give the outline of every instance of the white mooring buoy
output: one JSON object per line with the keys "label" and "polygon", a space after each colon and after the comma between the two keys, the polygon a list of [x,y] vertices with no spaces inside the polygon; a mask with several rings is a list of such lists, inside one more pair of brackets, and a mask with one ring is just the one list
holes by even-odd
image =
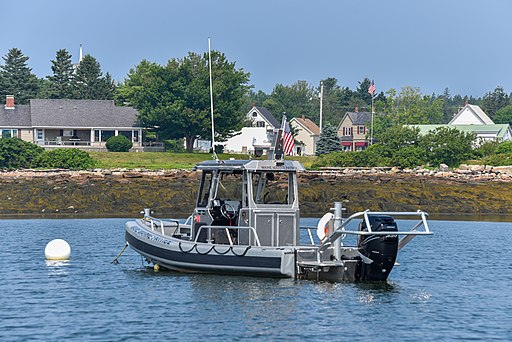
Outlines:
{"label": "white mooring buoy", "polygon": [[45,258],[48,260],[65,260],[69,259],[71,253],[71,249],[69,244],[65,240],[61,239],[54,239],[47,244],[45,250]]}

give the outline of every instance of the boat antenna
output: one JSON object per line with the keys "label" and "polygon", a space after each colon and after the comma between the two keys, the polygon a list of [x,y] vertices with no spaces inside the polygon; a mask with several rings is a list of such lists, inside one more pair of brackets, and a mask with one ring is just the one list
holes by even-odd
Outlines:
{"label": "boat antenna", "polygon": [[217,161],[219,160],[216,154],[215,149],[215,140],[214,119],[214,105],[213,98],[212,77],[212,69],[210,41],[210,37],[208,37],[208,45],[209,67],[209,76],[210,100],[211,120],[211,124],[212,146],[212,152],[213,158]]}

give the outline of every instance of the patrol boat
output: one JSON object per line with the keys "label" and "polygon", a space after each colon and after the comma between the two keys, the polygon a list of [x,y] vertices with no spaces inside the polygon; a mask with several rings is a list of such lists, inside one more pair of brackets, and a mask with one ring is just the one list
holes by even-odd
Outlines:
{"label": "patrol boat", "polygon": [[[145,209],[143,218],[126,222],[126,243],[156,267],[183,272],[216,273],[333,281],[385,281],[396,263],[397,253],[417,235],[430,235],[426,212],[373,212],[368,210],[352,214],[347,218],[342,218],[342,202],[335,202],[331,212],[326,213],[315,227],[300,227],[299,186],[298,174],[305,169],[298,161],[284,160],[280,129],[268,151],[268,160],[210,160],[199,163],[194,168],[202,173],[196,206],[191,215],[185,222],[175,219],[165,220],[153,217],[150,209]],[[403,224],[414,222],[409,229],[398,229],[397,216],[410,219]]]}

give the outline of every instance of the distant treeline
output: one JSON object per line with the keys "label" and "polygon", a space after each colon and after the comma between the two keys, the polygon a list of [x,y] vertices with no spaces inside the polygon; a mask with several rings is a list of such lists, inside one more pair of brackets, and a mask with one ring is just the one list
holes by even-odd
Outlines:
{"label": "distant treeline", "polygon": [[[208,59],[191,52],[187,57],[171,59],[167,65],[159,65],[143,61],[134,69],[127,71],[127,77],[122,83],[116,83],[108,72],[104,74],[98,61],[92,55],[86,55],[79,64],[73,64],[69,52],[63,49],[57,51],[55,59],[51,60],[52,75],[41,78],[35,77],[28,65],[29,58],[16,48],[12,48],[3,58],[4,63],[0,67],[0,98],[5,99],[5,95],[15,95],[16,103],[23,104],[32,98],[107,99],[115,99],[119,105],[128,103],[143,112],[147,112],[148,99],[163,98],[166,102],[159,114],[174,116],[178,115],[174,103],[193,112],[209,112],[203,108],[210,104],[202,96],[208,81],[203,72]],[[479,105],[495,123],[512,123],[512,96],[499,86],[480,97],[452,94],[447,87],[441,94],[423,94],[419,87],[408,86],[398,90],[394,89],[375,93],[374,104],[376,113],[386,118],[386,128],[396,124],[443,124],[448,122],[459,109],[467,103]],[[251,90],[249,73],[244,70],[235,68],[234,63],[230,63],[222,53],[218,53],[217,66],[224,72],[228,71],[236,77],[226,77],[221,89],[215,94],[217,103],[222,107],[225,102],[235,103],[235,106],[226,106],[218,114],[221,123],[223,112],[228,111],[232,120],[235,110],[241,118],[254,105],[266,107],[278,118],[283,111],[290,117],[305,116],[319,124],[320,84],[314,85],[302,80],[290,85],[277,84],[269,95],[262,91]],[[323,80],[323,125],[338,125],[343,115],[348,111],[371,111],[372,96],[367,92],[371,81],[365,77],[354,90],[340,84],[336,78],[330,77]],[[130,92],[129,86],[136,90],[145,90],[144,106],[135,95],[127,97]],[[152,82],[144,83],[147,77],[159,80],[156,88]],[[185,80],[190,83],[178,86],[174,79]],[[237,129],[228,124],[225,130]],[[197,79],[206,84],[199,87]],[[187,132],[192,138],[197,132]],[[235,120],[238,127],[241,120]],[[141,71],[142,66],[150,66]],[[200,76],[198,66],[202,66]],[[207,133],[200,132],[201,137]],[[149,113],[142,114],[148,117]],[[155,126],[161,126],[151,122]]]}

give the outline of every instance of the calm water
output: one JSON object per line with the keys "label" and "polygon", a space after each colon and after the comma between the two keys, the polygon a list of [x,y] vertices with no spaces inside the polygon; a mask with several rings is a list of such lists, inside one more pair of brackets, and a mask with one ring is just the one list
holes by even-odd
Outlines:
{"label": "calm water", "polygon": [[[400,266],[394,269],[387,284],[338,284],[276,279],[206,275],[187,275],[170,272],[156,273],[142,265],[140,257],[129,249],[122,255],[119,266],[110,263],[124,245],[124,219],[98,219],[48,220],[35,219],[31,220],[2,220],[0,284],[0,341],[57,340],[143,341],[150,340],[310,340],[331,339],[336,341],[459,340],[512,340],[512,223],[482,222],[430,221],[434,236],[416,238],[399,255]],[[59,264],[47,264],[44,259],[44,247],[53,238],[64,238],[72,247],[71,261]]]}

